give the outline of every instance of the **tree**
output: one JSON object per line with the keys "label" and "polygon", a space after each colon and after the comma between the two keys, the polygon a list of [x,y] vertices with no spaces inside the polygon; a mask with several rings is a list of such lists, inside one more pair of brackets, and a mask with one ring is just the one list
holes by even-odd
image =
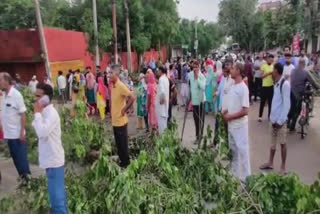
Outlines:
{"label": "tree", "polygon": [[1,0],[0,3],[0,29],[3,30],[11,30],[21,28],[32,28],[36,27],[36,21],[33,2],[32,0]]}
{"label": "tree", "polygon": [[173,44],[180,45],[187,45],[189,46],[188,51],[193,52],[194,52],[195,29],[195,25],[197,25],[199,46],[198,49],[199,54],[204,55],[205,55],[209,54],[210,50],[217,48],[220,45],[222,36],[220,34],[220,30],[217,24],[210,22],[206,22],[205,20],[195,21],[196,20],[191,21],[187,19],[181,19],[179,23],[179,25],[177,33],[173,41]]}
{"label": "tree", "polygon": [[253,19],[258,1],[256,0],[222,0],[219,4],[220,11],[218,16],[219,24],[223,30],[224,34],[228,36],[232,36],[233,40],[239,43],[240,46],[249,51],[251,45],[250,44],[252,33],[248,30],[252,24]]}

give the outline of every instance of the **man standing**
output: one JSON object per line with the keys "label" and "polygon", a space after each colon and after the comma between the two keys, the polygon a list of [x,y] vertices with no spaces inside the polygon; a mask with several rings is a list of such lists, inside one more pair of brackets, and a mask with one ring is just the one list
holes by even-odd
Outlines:
{"label": "man standing", "polygon": [[268,119],[270,116],[272,99],[273,97],[273,81],[272,77],[273,67],[274,56],[271,54],[270,53],[267,59],[267,63],[263,64],[261,67],[262,84],[261,99],[259,113],[259,117],[258,121],[261,122],[262,122],[262,120],[263,112],[266,101],[268,101]]}
{"label": "man standing", "polygon": [[291,60],[292,55],[290,53],[286,53],[285,56],[285,65],[283,67],[283,75],[286,80],[289,80],[290,78],[291,73],[295,68],[293,64],[292,63],[292,58]]}
{"label": "man standing", "polygon": [[250,159],[249,152],[248,121],[249,97],[249,93],[248,88],[243,81],[245,75],[245,71],[243,63],[236,63],[232,69],[231,76],[234,80],[234,84],[231,88],[229,96],[229,100],[227,110],[223,110],[223,116],[226,122],[228,122],[228,128],[229,136],[228,134],[229,145],[231,146],[232,154],[232,172],[235,176],[243,181],[251,174]]}
{"label": "man standing", "polygon": [[66,100],[65,95],[66,97],[66,88],[67,84],[66,79],[63,75],[63,72],[61,71],[59,71],[58,74],[59,75],[57,79],[57,82],[59,93],[61,97],[63,104],[64,104]]}
{"label": "man standing", "polygon": [[164,131],[167,127],[167,123],[169,115],[168,116],[169,106],[169,96],[170,90],[169,80],[167,76],[167,71],[165,67],[161,66],[159,69],[159,76],[160,76],[157,90],[156,101],[156,111],[158,122],[158,128],[159,134],[163,133]]}
{"label": "man standing", "polygon": [[120,166],[126,168],[130,163],[128,151],[128,127],[127,129],[128,122],[128,118],[126,112],[130,109],[133,104],[135,99],[133,95],[126,85],[120,81],[119,77],[121,69],[120,65],[112,65],[110,73],[110,79],[113,83],[113,87],[111,93],[111,109],[112,123],[114,134],[115,139],[120,160]]}
{"label": "man standing", "polygon": [[234,81],[231,77],[231,71],[233,64],[233,60],[229,58],[229,59],[226,60],[225,65],[224,73],[223,82],[219,91],[221,91],[220,96],[221,110],[227,110],[228,106],[229,98],[229,93],[231,88],[234,83]]}
{"label": "man standing", "polygon": [[314,88],[319,89],[319,86],[315,81],[310,74],[310,73],[305,70],[305,60],[304,58],[300,58],[298,67],[294,70],[292,71],[290,79],[291,91],[291,106],[290,111],[288,117],[288,127],[291,132],[296,130],[295,129],[296,123],[301,111],[302,103],[302,97],[305,90],[305,86],[307,81],[311,83]]}
{"label": "man standing", "polygon": [[247,57],[245,60],[245,69],[247,80],[249,91],[249,100],[250,104],[252,104],[252,100],[250,99],[252,99],[253,83],[253,67],[252,63],[251,58],[252,57],[248,56]]}
{"label": "man standing", "polygon": [[48,185],[48,190],[52,213],[66,214],[68,213],[64,179],[64,169],[65,155],[61,140],[61,133],[60,118],[58,113],[51,102],[53,95],[53,90],[51,86],[44,83],[37,84],[36,97],[36,101],[34,105],[34,119],[32,123],[39,140],[39,163],[40,167],[46,170],[47,181]]}
{"label": "man standing", "polygon": [[95,89],[97,88],[96,84],[96,80],[94,75],[91,70],[91,68],[89,65],[86,69],[87,74],[86,77],[86,95],[87,101],[89,105],[89,112],[90,116],[92,114],[94,115],[97,110],[96,99],[96,93],[95,95],[96,90]]}
{"label": "man standing", "polygon": [[281,63],[276,63],[274,66],[274,70],[272,75],[275,83],[274,88],[274,94],[273,98],[270,118],[272,125],[272,144],[270,150],[269,159],[268,163],[264,164],[259,168],[263,170],[266,169],[273,169],[273,162],[276,151],[277,144],[281,144],[281,159],[282,159],[280,172],[283,176],[286,171],[285,165],[286,161],[287,152],[286,141],[287,143],[286,134],[286,129],[285,124],[287,120],[287,116],[290,108],[290,85],[286,78],[282,77],[283,71],[283,67]]}
{"label": "man standing", "polygon": [[196,131],[196,142],[200,143],[201,138],[203,134],[204,127],[205,113],[205,104],[204,106],[205,98],[205,93],[206,79],[204,75],[200,72],[200,65],[198,61],[194,61],[193,64],[193,71],[189,73],[189,77],[191,94],[191,100],[193,108],[193,115]]}
{"label": "man standing", "polygon": [[[291,51],[291,47],[289,46],[285,46],[284,49],[284,57],[280,58],[279,61],[283,66],[286,64],[286,54],[288,54],[292,55]],[[291,64],[294,66],[296,66],[296,62],[295,62],[294,58],[291,57],[291,61],[290,65]]]}
{"label": "man standing", "polygon": [[261,77],[261,66],[266,62],[264,62],[262,54],[260,54],[257,58],[254,63],[254,101],[258,101],[257,100],[258,95],[261,99],[262,78]]}
{"label": "man standing", "polygon": [[36,90],[36,87],[38,83],[37,79],[35,75],[34,74],[28,85],[32,93],[34,94]]}
{"label": "man standing", "polygon": [[28,176],[30,173],[29,165],[27,157],[27,144],[25,141],[26,110],[23,98],[19,91],[12,86],[12,80],[11,76],[7,73],[0,73],[0,86],[2,90],[4,90],[6,94],[2,103],[1,112],[1,122],[4,135],[4,139],[7,141],[9,148],[10,154],[12,158],[19,175],[24,181],[28,181]]}

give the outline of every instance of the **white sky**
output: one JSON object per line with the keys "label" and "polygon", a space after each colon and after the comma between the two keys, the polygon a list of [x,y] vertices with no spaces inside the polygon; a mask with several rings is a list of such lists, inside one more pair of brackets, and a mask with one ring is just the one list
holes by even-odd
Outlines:
{"label": "white sky", "polygon": [[217,21],[218,14],[219,10],[218,5],[220,1],[221,0],[180,0],[180,2],[178,5],[178,10],[180,17],[190,19],[195,19],[197,16],[199,20],[202,19],[209,21]]}
{"label": "white sky", "polygon": [[[180,17],[189,19],[194,20],[197,16],[199,20],[202,19],[209,21],[211,21],[216,22],[218,18],[219,8],[219,4],[220,0],[180,0],[180,2],[178,5],[178,10]],[[260,2],[271,1],[276,1],[274,0],[259,0]]]}

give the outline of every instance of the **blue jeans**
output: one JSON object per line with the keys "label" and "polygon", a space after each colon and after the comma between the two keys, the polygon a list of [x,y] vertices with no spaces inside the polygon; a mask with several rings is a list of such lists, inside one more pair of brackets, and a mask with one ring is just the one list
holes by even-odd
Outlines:
{"label": "blue jeans", "polygon": [[64,178],[64,168],[62,165],[61,167],[55,168],[48,168],[46,169],[46,173],[48,185],[48,190],[51,207],[52,213],[55,214],[68,214],[67,202],[65,189]]}
{"label": "blue jeans", "polygon": [[20,139],[6,139],[7,142],[9,147],[10,154],[13,160],[15,166],[18,172],[19,176],[23,178],[30,173],[29,165],[27,157],[27,142],[21,143]]}

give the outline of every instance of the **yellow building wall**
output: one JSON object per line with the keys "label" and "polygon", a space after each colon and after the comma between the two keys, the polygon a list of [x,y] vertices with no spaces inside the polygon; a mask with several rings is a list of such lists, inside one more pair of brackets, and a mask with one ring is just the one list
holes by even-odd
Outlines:
{"label": "yellow building wall", "polygon": [[56,79],[58,75],[58,71],[62,71],[65,77],[66,75],[70,69],[74,71],[75,70],[80,69],[80,71],[84,71],[84,62],[81,60],[74,60],[70,61],[54,62],[52,62],[50,64],[50,68],[52,77],[52,81],[55,87],[57,85],[56,80]]}

